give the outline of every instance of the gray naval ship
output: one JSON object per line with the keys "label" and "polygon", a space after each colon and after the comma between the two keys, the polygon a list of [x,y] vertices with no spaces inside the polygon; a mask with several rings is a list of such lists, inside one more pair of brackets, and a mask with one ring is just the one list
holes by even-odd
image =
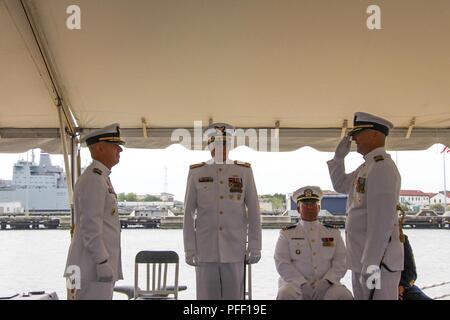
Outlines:
{"label": "gray naval ship", "polygon": [[34,163],[34,155],[32,161],[19,160],[13,167],[13,180],[0,180],[0,203],[20,203],[24,212],[44,213],[59,212],[69,212],[68,193],[65,173],[61,167],[52,165],[50,155],[42,152],[40,156],[39,164]]}

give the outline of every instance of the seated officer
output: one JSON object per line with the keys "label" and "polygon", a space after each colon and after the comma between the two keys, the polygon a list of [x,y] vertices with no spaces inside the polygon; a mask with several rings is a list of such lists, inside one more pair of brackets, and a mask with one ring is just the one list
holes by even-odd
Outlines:
{"label": "seated officer", "polygon": [[319,187],[307,186],[298,190],[293,194],[293,198],[297,203],[301,219],[299,224],[281,229],[274,256],[277,271],[280,275],[277,300],[353,300],[352,294],[340,281],[347,271],[346,262],[346,249],[338,229],[325,226],[319,223],[317,219],[320,208],[320,203],[322,196],[322,192]]}
{"label": "seated officer", "polygon": [[401,277],[399,287],[399,300],[432,300],[421,289],[414,284],[417,278],[416,267],[415,262],[414,255],[407,236],[404,235],[405,240],[403,244],[404,244],[404,269],[401,273]]}

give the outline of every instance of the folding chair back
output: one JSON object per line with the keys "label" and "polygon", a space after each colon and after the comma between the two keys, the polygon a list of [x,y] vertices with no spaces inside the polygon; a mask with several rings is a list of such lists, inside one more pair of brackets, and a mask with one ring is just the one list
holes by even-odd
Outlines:
{"label": "folding chair back", "polygon": [[[168,299],[171,294],[174,299],[178,299],[178,291],[179,257],[177,253],[173,251],[140,251],[135,258],[135,272],[134,295],[134,299]],[[139,288],[139,265],[143,264],[146,264],[146,284],[144,290]],[[171,271],[172,267],[174,267],[174,281],[172,285],[168,282],[168,276]]]}

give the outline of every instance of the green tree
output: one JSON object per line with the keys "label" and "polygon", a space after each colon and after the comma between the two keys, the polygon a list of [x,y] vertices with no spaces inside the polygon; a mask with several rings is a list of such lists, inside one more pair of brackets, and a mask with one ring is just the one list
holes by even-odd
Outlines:
{"label": "green tree", "polygon": [[125,193],[119,193],[118,196],[118,201],[119,201],[121,202],[126,201],[126,197]]}
{"label": "green tree", "polygon": [[126,196],[126,201],[132,202],[136,202],[137,200],[137,194],[135,193],[131,193],[133,192],[129,193]]}
{"label": "green tree", "polygon": [[263,200],[265,200],[271,202],[274,210],[284,209],[286,207],[285,204],[285,195],[277,193],[272,195],[270,194],[262,195],[259,197]]}
{"label": "green tree", "polygon": [[157,201],[161,201],[161,199],[159,197],[147,194],[146,194],[143,200],[144,201],[148,202]]}

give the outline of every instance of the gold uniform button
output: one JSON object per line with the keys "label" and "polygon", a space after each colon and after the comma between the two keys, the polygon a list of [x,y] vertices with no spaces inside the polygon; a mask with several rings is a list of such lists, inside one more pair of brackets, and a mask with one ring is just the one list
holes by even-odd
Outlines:
{"label": "gold uniform button", "polygon": [[222,168],[219,168],[219,171],[222,171]]}
{"label": "gold uniform button", "polygon": [[316,241],[313,239],[310,241],[313,243]]}
{"label": "gold uniform button", "polygon": [[220,195],[220,199],[223,199],[225,197],[221,196]]}
{"label": "gold uniform button", "polygon": [[316,252],[313,252],[313,256],[317,255],[316,254]]}
{"label": "gold uniform button", "polygon": [[223,181],[220,181],[220,184],[223,184]]}
{"label": "gold uniform button", "polygon": [[222,231],[222,227],[220,227],[219,230]]}
{"label": "gold uniform button", "polygon": [[223,214],[223,211],[218,212],[221,214]]}
{"label": "gold uniform button", "polygon": [[316,267],[315,265],[314,270],[317,270],[317,266]]}

